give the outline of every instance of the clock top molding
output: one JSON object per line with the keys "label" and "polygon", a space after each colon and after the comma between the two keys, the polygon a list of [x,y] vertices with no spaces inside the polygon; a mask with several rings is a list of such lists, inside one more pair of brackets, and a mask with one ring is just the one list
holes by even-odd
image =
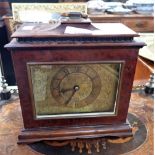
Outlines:
{"label": "clock top molding", "polygon": [[[120,23],[75,23],[73,24],[69,23],[65,23],[61,24],[54,28],[53,28],[51,24],[24,23],[17,30],[17,31],[13,33],[12,38],[13,38],[11,42],[6,47],[11,49],[16,48],[25,48],[32,47],[30,48],[51,47],[55,47],[65,46],[70,47],[77,46],[78,43],[81,47],[84,46],[125,46],[134,46],[141,47],[145,44],[144,43],[137,41],[134,40],[134,38],[139,36],[139,34],[138,34],[126,26]],[[65,33],[65,30],[68,28],[82,29],[82,31],[88,31],[88,33],[82,32],[82,33],[78,30],[79,32],[74,34],[73,32]]]}
{"label": "clock top molding", "polygon": [[[34,23],[26,23],[21,26],[12,36],[13,38],[26,37],[59,37],[66,36],[64,37],[74,36],[84,36],[86,35],[90,37],[93,36],[97,37],[98,36],[106,37],[109,36],[130,36],[134,37],[139,36],[138,34],[129,28],[124,25],[120,23],[93,23],[87,22],[89,23],[86,23],[66,24],[67,23],[59,25],[55,28],[51,28],[53,27],[53,24],[44,23],[40,24]],[[70,26],[78,28],[82,28],[88,30],[92,30],[92,34],[88,32],[88,33],[80,32],[75,34],[71,34],[65,33],[65,30],[67,26]],[[94,31],[97,30],[99,31]],[[121,32],[120,30],[121,28]],[[99,32],[101,33],[98,33]]]}

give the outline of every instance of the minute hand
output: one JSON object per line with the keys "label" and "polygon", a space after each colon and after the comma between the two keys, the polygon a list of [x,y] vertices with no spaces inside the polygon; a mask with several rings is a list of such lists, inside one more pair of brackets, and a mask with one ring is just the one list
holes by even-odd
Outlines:
{"label": "minute hand", "polygon": [[68,100],[65,101],[66,106],[70,101],[74,95],[76,91],[77,90],[72,89],[72,94],[71,95],[68,99]]}
{"label": "minute hand", "polygon": [[[72,94],[71,95],[65,103],[66,104],[68,104],[74,95],[76,91],[78,91],[80,89],[79,85],[75,85],[72,89]],[[66,88],[66,90],[67,90],[67,89]]]}

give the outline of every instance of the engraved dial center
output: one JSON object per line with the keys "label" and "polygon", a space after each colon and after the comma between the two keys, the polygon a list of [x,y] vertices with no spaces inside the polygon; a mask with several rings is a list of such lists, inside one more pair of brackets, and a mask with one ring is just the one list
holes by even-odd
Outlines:
{"label": "engraved dial center", "polygon": [[91,94],[92,90],[92,82],[90,78],[85,74],[81,73],[72,73],[68,75],[60,82],[60,88],[61,92],[64,92],[60,95],[63,97],[64,103],[71,104],[79,104],[79,102],[80,102],[86,98]]}
{"label": "engraved dial center", "polygon": [[64,68],[64,66],[56,73],[51,82],[51,89],[52,95],[57,102],[58,103],[65,107],[69,107],[73,108],[74,107],[79,108],[93,103],[99,94],[101,89],[101,82],[100,78],[95,70],[91,67],[88,66],[90,65],[75,65],[67,66],[69,65],[65,66]]}

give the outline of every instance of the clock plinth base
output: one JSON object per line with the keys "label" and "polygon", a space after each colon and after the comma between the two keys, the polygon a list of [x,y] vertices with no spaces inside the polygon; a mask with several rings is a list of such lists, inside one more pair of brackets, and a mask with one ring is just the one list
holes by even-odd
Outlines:
{"label": "clock plinth base", "polygon": [[114,124],[103,125],[93,126],[86,126],[62,128],[53,128],[47,127],[49,128],[26,129],[22,130],[19,136],[18,137],[18,144],[27,143],[32,143],[42,141],[49,141],[60,140],[58,141],[64,140],[83,139],[93,138],[108,137],[129,137],[133,136],[132,131],[132,129],[129,123],[127,122],[128,123]]}

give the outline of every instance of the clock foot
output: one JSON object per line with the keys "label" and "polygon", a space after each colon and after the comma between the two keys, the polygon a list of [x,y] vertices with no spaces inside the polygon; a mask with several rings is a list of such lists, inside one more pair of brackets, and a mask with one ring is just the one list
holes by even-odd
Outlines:
{"label": "clock foot", "polygon": [[70,145],[72,153],[73,152],[77,150],[79,150],[79,152],[80,154],[84,152],[86,150],[88,154],[92,154],[93,150],[94,151],[98,153],[101,152],[102,149],[104,149],[105,151],[106,147],[106,142],[107,142],[106,138],[97,138],[93,139],[84,139],[68,140],[62,142],[60,141],[45,141],[43,142],[53,147],[58,147],[63,146],[61,147],[68,145]]}

